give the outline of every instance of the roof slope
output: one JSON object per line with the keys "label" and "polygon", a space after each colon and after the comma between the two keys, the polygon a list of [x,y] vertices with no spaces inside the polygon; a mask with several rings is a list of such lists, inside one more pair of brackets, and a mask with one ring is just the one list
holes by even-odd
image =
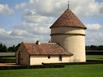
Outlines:
{"label": "roof slope", "polygon": [[39,45],[34,43],[23,43],[24,46],[27,52],[31,55],[66,55],[68,56],[73,55],[65,51],[62,47],[55,43],[43,43]]}
{"label": "roof slope", "polygon": [[56,21],[50,28],[59,27],[74,27],[86,29],[86,27],[84,25],[73,12],[69,9],[67,9]]}

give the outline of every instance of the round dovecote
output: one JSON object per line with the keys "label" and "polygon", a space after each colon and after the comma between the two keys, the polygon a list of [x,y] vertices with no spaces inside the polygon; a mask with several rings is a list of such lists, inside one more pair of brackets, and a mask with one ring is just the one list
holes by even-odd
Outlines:
{"label": "round dovecote", "polygon": [[50,28],[51,30],[51,42],[53,42],[57,43],[62,46],[65,50],[73,54],[73,58],[72,56],[71,61],[80,62],[78,61],[83,62],[87,61],[86,60],[85,55],[85,31],[86,27],[84,25],[73,12],[69,9],[67,9],[55,22]]}

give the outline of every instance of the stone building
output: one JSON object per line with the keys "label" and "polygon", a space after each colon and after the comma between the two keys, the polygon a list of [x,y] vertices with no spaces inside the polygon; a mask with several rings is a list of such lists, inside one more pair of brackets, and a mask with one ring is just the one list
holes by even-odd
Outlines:
{"label": "stone building", "polygon": [[66,9],[64,13],[60,16],[50,28],[51,30],[51,43],[39,43],[38,41],[35,43],[21,43],[21,44],[16,53],[16,62],[17,64],[26,65],[42,65],[44,63],[61,63],[78,62],[86,62],[85,45],[85,33],[86,27],[84,25],[72,11],[68,8],[69,9]]}

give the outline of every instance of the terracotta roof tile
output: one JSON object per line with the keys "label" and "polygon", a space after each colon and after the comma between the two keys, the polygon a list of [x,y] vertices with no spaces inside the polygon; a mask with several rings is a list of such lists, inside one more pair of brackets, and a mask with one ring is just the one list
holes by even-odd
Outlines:
{"label": "terracotta roof tile", "polygon": [[43,43],[39,45],[38,45],[34,43],[23,43],[24,46],[27,51],[30,55],[65,55],[69,56],[72,55],[72,54],[65,51],[62,47],[55,43]]}
{"label": "terracotta roof tile", "polygon": [[74,27],[86,29],[86,28],[83,23],[79,20],[77,16],[75,16],[75,14],[69,9],[67,9],[57,20],[50,28],[59,27]]}

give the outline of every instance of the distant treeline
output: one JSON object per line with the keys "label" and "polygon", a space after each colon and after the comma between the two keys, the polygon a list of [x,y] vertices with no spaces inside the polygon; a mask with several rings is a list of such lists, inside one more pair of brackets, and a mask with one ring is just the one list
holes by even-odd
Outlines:
{"label": "distant treeline", "polygon": [[103,45],[95,46],[97,45],[89,45],[91,46],[86,46],[86,50],[103,50]]}
{"label": "distant treeline", "polygon": [[14,45],[10,47],[8,47],[5,45],[1,43],[0,44],[0,52],[15,52],[18,48],[20,45],[19,43],[17,46]]}
{"label": "distant treeline", "polygon": [[[16,52],[18,48],[20,46],[20,42],[17,46],[14,45],[10,47],[8,47],[5,45],[1,43],[0,44],[0,52]],[[86,50],[103,50],[103,45],[95,46],[97,45],[89,45],[91,46],[86,46]]]}

